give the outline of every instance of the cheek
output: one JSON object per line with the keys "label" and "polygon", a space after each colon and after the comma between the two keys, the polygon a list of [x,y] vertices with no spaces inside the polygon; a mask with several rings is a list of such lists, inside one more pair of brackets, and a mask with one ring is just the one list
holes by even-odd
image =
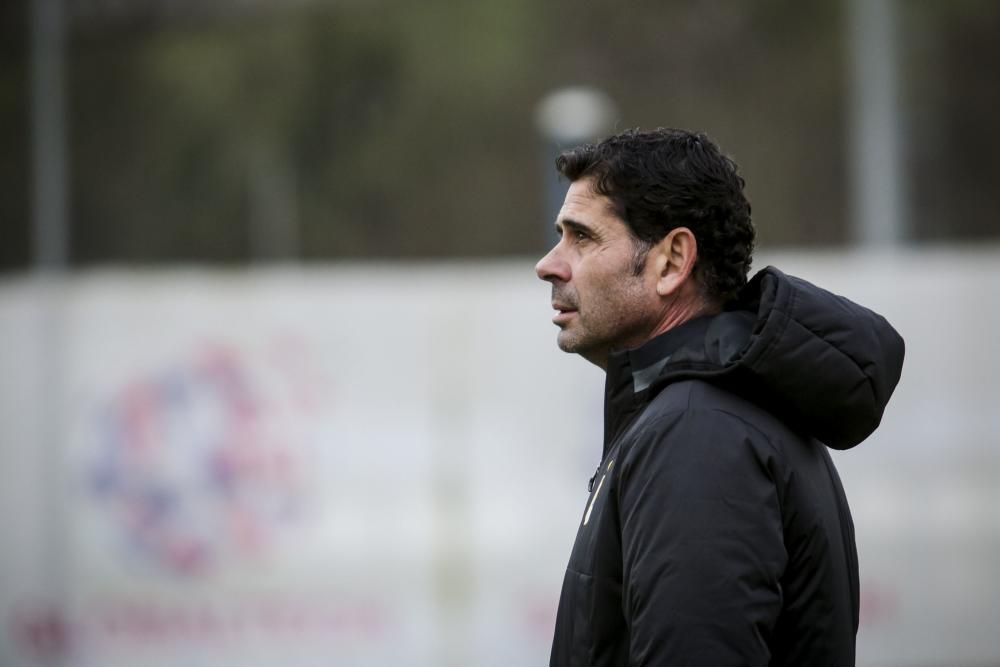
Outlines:
{"label": "cheek", "polygon": [[579,298],[578,305],[581,316],[588,314],[605,316],[629,310],[629,306],[642,296],[645,288],[641,277],[635,276],[632,270],[631,255],[617,255],[613,258],[606,252],[591,259],[600,261],[582,262],[575,267],[573,284]]}
{"label": "cheek", "polygon": [[628,319],[647,310],[649,297],[646,286],[630,272],[626,273],[620,272],[606,278],[593,292],[591,296],[591,304],[594,310],[599,311],[607,318],[618,321]]}
{"label": "cheek", "polygon": [[585,285],[578,286],[579,296],[579,310],[582,317],[605,318],[619,307],[622,296],[622,285],[612,276],[592,276],[592,280]]}

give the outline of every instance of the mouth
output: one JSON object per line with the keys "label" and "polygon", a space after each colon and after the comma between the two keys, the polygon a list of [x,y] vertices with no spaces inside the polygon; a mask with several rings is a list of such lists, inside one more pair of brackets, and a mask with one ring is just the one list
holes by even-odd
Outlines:
{"label": "mouth", "polygon": [[552,320],[556,324],[561,324],[567,322],[578,311],[572,307],[559,304],[553,304],[553,307],[557,312]]}

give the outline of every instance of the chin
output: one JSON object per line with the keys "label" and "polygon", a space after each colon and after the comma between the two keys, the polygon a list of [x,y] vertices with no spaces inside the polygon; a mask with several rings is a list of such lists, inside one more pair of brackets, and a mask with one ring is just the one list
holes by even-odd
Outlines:
{"label": "chin", "polygon": [[557,336],[557,344],[560,350],[569,353],[575,353],[584,355],[595,346],[591,342],[578,336],[575,336],[564,330]]}
{"label": "chin", "polygon": [[573,353],[578,352],[579,348],[579,341],[569,334],[568,336],[566,331],[561,331],[557,337],[557,345],[562,352]]}

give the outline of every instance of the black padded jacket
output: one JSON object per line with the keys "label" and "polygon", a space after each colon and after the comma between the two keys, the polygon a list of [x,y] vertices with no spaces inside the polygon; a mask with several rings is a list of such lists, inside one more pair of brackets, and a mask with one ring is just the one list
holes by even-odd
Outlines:
{"label": "black padded jacket", "polygon": [[857,445],[876,429],[902,370],[904,341],[881,315],[768,266],[750,281],[735,304],[720,314],[690,321],[633,350],[611,356],[606,379],[604,453],[590,490],[564,579],[551,654],[552,667],[631,666],[707,667],[785,665],[816,667],[854,665],[859,613],[858,561],[850,509],[827,448],[846,449]]}

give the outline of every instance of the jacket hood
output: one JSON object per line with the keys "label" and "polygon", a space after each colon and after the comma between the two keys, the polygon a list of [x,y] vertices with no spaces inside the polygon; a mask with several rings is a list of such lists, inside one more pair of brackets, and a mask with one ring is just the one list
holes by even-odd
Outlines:
{"label": "jacket hood", "polygon": [[891,395],[900,378],[904,354],[904,340],[881,315],[799,278],[788,276],[770,266],[755,274],[729,309],[694,326],[695,337],[653,364],[642,363],[641,355],[629,354],[635,392],[649,388],[654,391],[668,383],[689,377],[710,381],[759,404],[795,428],[836,449],[848,449],[864,441],[878,426]]}

